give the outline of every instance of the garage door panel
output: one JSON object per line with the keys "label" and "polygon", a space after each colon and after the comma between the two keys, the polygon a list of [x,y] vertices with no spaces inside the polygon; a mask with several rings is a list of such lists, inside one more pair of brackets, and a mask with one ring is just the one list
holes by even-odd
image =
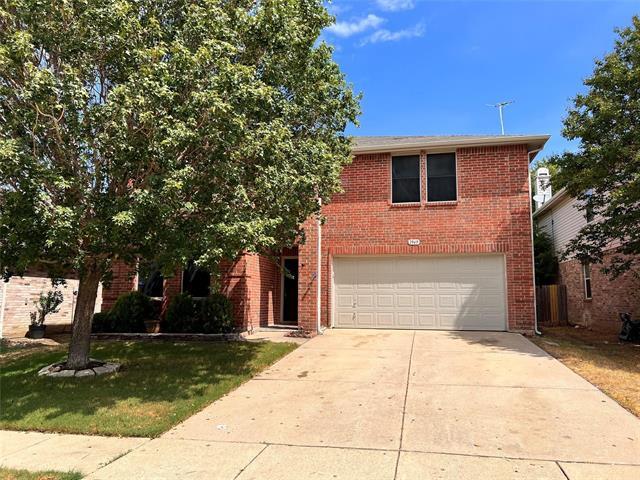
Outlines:
{"label": "garage door panel", "polygon": [[354,315],[351,313],[337,313],[335,318],[336,324],[345,327],[355,327],[356,325]]}
{"label": "garage door panel", "polygon": [[398,326],[405,327],[413,327],[416,323],[416,314],[413,312],[397,312],[397,320]]}
{"label": "garage door panel", "polygon": [[394,321],[394,313],[392,312],[379,312],[376,316],[376,324],[381,327],[393,327],[395,322]]}
{"label": "garage door panel", "polygon": [[376,296],[377,306],[379,308],[391,308],[395,306],[395,296],[391,294],[381,293]]}
{"label": "garage door panel", "polygon": [[354,295],[344,294],[339,294],[336,299],[337,307],[340,308],[352,308],[355,303],[355,297]]}
{"label": "garage door panel", "polygon": [[397,307],[402,308],[409,307],[413,307],[415,298],[413,295],[402,294],[398,294],[396,297],[396,303]]}
{"label": "garage door panel", "polygon": [[365,327],[371,327],[375,326],[374,316],[374,312],[357,312],[356,315],[356,322],[358,326]]}
{"label": "garage door panel", "polygon": [[334,322],[337,327],[445,329],[504,330],[506,325],[505,289],[504,284],[504,257],[499,255],[459,255],[455,256],[385,257],[338,257],[334,259],[334,275],[335,301]]}
{"label": "garage door panel", "polygon": [[372,294],[364,294],[360,295],[360,293],[357,297],[356,303],[357,307],[369,308],[374,307],[375,296]]}

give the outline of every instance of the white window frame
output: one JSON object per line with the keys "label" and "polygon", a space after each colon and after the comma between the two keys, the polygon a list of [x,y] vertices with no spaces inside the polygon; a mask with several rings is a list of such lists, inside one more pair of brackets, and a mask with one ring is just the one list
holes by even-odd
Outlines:
{"label": "white window frame", "polygon": [[[422,190],[423,190],[421,169],[422,159],[422,155],[419,153],[400,153],[396,154],[391,154],[389,162],[390,186],[390,193],[389,200],[390,204],[395,205],[403,206],[410,205],[408,206],[415,205],[417,206],[422,205]],[[393,157],[409,157],[411,156],[418,156],[418,168],[419,190],[419,200],[415,201],[407,202],[393,202]]]}
{"label": "white window frame", "polygon": [[[591,267],[590,263],[586,262],[582,264],[582,270],[583,284],[584,298],[591,301],[593,292],[592,289],[593,287],[591,275]],[[587,280],[589,283],[589,289],[587,289]],[[590,295],[588,294],[590,290]]]}
{"label": "white window frame", "polygon": [[[430,205],[437,204],[456,204],[459,200],[459,177],[457,155],[457,151],[448,151],[440,152],[436,151],[434,152],[427,152],[425,155],[425,202]],[[429,200],[428,173],[428,156],[436,154],[450,154],[453,153],[454,157],[455,170],[456,192],[456,198],[453,200],[443,200],[431,201]]]}

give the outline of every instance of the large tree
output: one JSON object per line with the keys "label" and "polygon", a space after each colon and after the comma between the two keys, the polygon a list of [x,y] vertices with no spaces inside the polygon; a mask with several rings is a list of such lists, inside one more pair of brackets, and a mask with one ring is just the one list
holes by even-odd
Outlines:
{"label": "large tree", "polygon": [[635,16],[630,27],[617,31],[619,35],[612,52],[596,62],[593,74],[584,81],[586,92],[576,96],[564,124],[563,134],[567,139],[580,141],[578,151],[565,153],[553,159],[560,169],[551,182],[557,187],[566,187],[569,194],[578,198],[582,209],[594,218],[568,245],[565,256],[574,255],[584,262],[601,263],[607,250],[616,246],[610,263],[603,269],[614,277],[630,269],[637,274],[640,266],[640,17]]}
{"label": "large tree", "polygon": [[80,282],[67,367],[80,368],[88,363],[91,321],[99,281],[108,279],[112,263],[118,259],[134,265],[138,257],[159,263],[167,273],[193,259],[200,265],[214,268],[221,258],[233,258],[241,251],[264,251],[291,243],[302,234],[300,224],[319,209],[317,197],[326,202],[339,188],[340,168],[350,160],[349,140],[343,134],[346,124],[357,121],[358,101],[319,35],[332,21],[320,0],[2,0],[0,14],[0,261],[5,277],[23,272],[31,264],[48,265],[56,276],[77,272]]}

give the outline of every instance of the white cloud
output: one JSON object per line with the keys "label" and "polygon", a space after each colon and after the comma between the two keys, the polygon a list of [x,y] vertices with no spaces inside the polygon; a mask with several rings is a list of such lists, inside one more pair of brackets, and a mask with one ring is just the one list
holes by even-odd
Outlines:
{"label": "white cloud", "polygon": [[373,14],[366,15],[366,17],[356,21],[348,22],[337,22],[327,28],[328,31],[340,37],[348,37],[362,32],[369,29],[376,28],[384,22],[384,19]]}
{"label": "white cloud", "polygon": [[377,30],[363,40],[359,45],[365,45],[370,43],[374,43],[396,41],[409,38],[422,37],[425,32],[424,26],[421,23],[411,28],[394,31],[390,31],[386,29],[381,29]]}
{"label": "white cloud", "polygon": [[391,11],[408,10],[414,7],[414,0],[376,0],[377,5],[383,10],[387,11]]}

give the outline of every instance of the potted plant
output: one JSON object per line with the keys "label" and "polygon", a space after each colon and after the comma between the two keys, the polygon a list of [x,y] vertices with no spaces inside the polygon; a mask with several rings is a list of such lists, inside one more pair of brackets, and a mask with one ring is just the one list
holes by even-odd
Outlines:
{"label": "potted plant", "polygon": [[51,313],[55,313],[59,311],[59,307],[63,300],[63,294],[59,291],[49,291],[46,293],[41,293],[38,300],[33,303],[36,305],[36,311],[30,313],[30,321],[28,336],[33,339],[44,339],[46,327],[44,324],[47,315]]}

